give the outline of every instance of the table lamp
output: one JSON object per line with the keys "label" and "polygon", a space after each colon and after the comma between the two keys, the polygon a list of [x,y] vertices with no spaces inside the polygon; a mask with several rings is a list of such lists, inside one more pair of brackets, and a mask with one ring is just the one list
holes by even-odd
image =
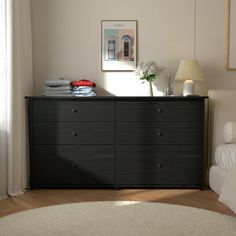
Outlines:
{"label": "table lamp", "polygon": [[202,80],[204,79],[198,63],[197,60],[181,60],[181,61],[175,76],[175,80],[182,81],[184,81],[183,86],[183,96],[190,96],[195,95],[195,86],[194,81],[198,80]]}

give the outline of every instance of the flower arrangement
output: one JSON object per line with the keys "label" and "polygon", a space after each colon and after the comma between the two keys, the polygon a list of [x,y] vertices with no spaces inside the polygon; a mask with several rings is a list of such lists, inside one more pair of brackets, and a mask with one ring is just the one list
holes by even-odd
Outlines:
{"label": "flower arrangement", "polygon": [[159,67],[156,62],[152,61],[146,63],[142,62],[140,63],[137,69],[136,73],[139,77],[140,75],[140,80],[144,80],[143,82],[147,81],[150,82],[154,81],[155,80],[161,76],[159,75],[163,72],[164,68],[163,67]]}
{"label": "flower arrangement", "polygon": [[150,84],[151,96],[153,96],[152,83],[154,81],[158,78],[160,78],[161,73],[164,71],[164,68],[159,66],[158,65],[155,61],[151,61],[146,63],[142,62],[138,65],[138,67],[136,71],[136,73],[140,78],[140,80],[143,80],[143,83],[147,81]]}

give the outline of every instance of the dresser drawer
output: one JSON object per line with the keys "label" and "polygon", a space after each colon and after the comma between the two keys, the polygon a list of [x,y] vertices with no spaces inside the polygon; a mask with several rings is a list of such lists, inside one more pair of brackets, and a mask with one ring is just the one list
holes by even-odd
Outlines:
{"label": "dresser drawer", "polygon": [[167,158],[175,157],[177,161],[179,158],[192,159],[198,158],[200,160],[201,156],[199,155],[201,154],[200,147],[199,145],[118,145],[117,148],[117,157],[118,164],[121,159],[121,162],[128,160],[132,161],[133,158],[143,159],[145,161],[148,157],[148,159]]}
{"label": "dresser drawer", "polygon": [[117,126],[117,144],[200,144],[202,136],[201,135],[201,124],[196,122],[194,123],[139,123],[135,122],[129,123],[125,122],[123,123],[119,122]]}
{"label": "dresser drawer", "polygon": [[85,145],[87,146],[73,145],[63,145],[37,146],[33,145],[33,157],[31,160],[31,185],[36,185],[95,185],[99,184],[103,185],[110,184],[114,184],[114,166],[115,164],[114,145],[106,146],[103,145],[99,146]]}
{"label": "dresser drawer", "polygon": [[131,102],[126,101],[122,102],[117,102],[117,121],[171,121],[176,122],[180,121],[185,122],[189,122],[187,121],[193,122],[201,120],[202,114],[202,101],[185,101],[181,102],[173,101],[149,101]]}
{"label": "dresser drawer", "polygon": [[30,154],[30,182],[32,188],[68,188],[73,187],[84,188],[106,188],[110,187],[139,188],[147,188],[151,187],[160,188],[203,188],[205,155],[205,138],[207,134],[206,126],[204,117],[207,103],[205,97],[198,96],[190,97],[103,97],[83,98],[43,97],[27,97],[28,101]]}
{"label": "dresser drawer", "polygon": [[68,100],[68,101],[63,100],[51,101],[44,101],[38,100],[40,101],[34,101],[33,114],[33,119],[35,122],[54,121],[115,121],[115,110],[114,102],[104,102],[82,101],[72,101]]}
{"label": "dresser drawer", "polygon": [[115,123],[101,122],[96,123],[92,122],[38,122],[33,124],[33,144],[114,144],[115,136]]}
{"label": "dresser drawer", "polygon": [[117,146],[117,185],[166,185],[193,185],[197,186],[200,182],[200,159],[199,146],[192,145],[190,146],[158,146],[149,145],[145,146]]}

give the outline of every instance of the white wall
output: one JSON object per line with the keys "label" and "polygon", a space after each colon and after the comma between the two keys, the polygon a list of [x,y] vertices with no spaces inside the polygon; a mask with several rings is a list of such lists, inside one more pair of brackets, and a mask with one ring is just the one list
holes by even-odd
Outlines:
{"label": "white wall", "polygon": [[[139,61],[155,60],[174,75],[181,59],[193,58],[194,52],[194,13],[195,7],[194,0],[148,0],[144,1],[130,0],[115,1],[111,0],[32,0],[33,38],[34,72],[35,86],[35,94],[40,94],[43,89],[44,80],[64,77],[73,80],[85,78],[93,80],[100,87],[115,95],[146,95],[147,91],[145,87],[133,73],[107,73],[101,72],[101,31],[101,19],[115,20],[127,19],[138,20],[138,49]],[[198,82],[197,93],[205,95],[210,88],[236,88],[236,72],[229,72],[225,70],[226,0],[197,0],[196,56],[203,70],[205,81]],[[175,82],[175,94],[180,94],[181,82]]]}

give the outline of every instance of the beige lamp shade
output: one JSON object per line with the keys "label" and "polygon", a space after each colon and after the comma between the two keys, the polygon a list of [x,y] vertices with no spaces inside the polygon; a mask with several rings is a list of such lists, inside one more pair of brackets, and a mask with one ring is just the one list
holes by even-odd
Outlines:
{"label": "beige lamp shade", "polygon": [[183,60],[181,61],[175,76],[175,80],[182,80],[180,81],[191,80],[195,81],[198,80],[203,80],[204,78],[198,63],[197,60]]}

